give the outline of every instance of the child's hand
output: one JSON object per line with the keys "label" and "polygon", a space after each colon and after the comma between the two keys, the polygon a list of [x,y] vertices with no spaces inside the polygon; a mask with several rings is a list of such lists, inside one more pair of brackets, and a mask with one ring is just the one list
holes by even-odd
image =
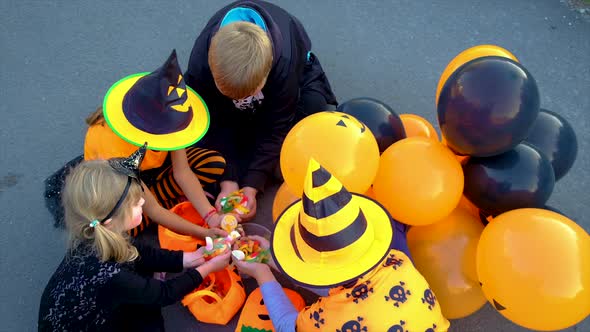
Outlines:
{"label": "child's hand", "polygon": [[245,221],[249,221],[253,219],[256,214],[257,204],[256,199],[257,191],[255,188],[249,187],[244,187],[243,189],[243,193],[247,198],[248,199],[246,207],[250,210],[248,214],[245,215],[241,218]]}
{"label": "child's hand", "polygon": [[228,266],[231,253],[230,251],[225,252],[225,253],[212,258],[212,259],[197,268],[197,269],[201,274],[203,278],[210,273],[216,272],[221,270]]}
{"label": "child's hand", "polygon": [[242,226],[243,225],[238,224],[238,225],[236,229],[236,230],[240,235],[240,237],[246,237],[246,235]]}
{"label": "child's hand", "polygon": [[218,196],[215,203],[215,208],[219,211],[221,211],[221,202],[220,202],[222,198],[226,197],[239,190],[239,187],[237,183],[233,181],[224,181],[220,183],[221,189],[221,191]]}
{"label": "child's hand", "polygon": [[204,253],[204,248],[206,247],[202,247],[193,252],[184,252],[183,255],[183,267],[186,268],[193,268],[197,266],[202,265],[205,261],[203,253]]}
{"label": "child's hand", "polygon": [[240,273],[246,274],[256,279],[259,285],[267,281],[275,280],[274,276],[271,271],[269,265],[262,263],[249,262],[241,261],[234,259],[234,263],[238,269]]}
{"label": "child's hand", "polygon": [[210,228],[219,228],[221,224],[221,220],[223,219],[223,215],[218,213],[213,213],[207,220],[207,224],[208,224]]}
{"label": "child's hand", "polygon": [[228,233],[225,231],[221,229],[217,228],[211,228],[206,230],[206,234],[205,237],[210,237],[213,239],[217,238],[218,237],[224,237],[228,236]]}
{"label": "child's hand", "polygon": [[[268,250],[270,249],[270,242],[265,238],[261,236],[255,235],[251,235],[244,237],[247,239],[258,241],[261,248]],[[272,257],[269,257],[268,261],[266,264],[270,267],[276,270],[278,270],[278,268]]]}
{"label": "child's hand", "polygon": [[265,238],[261,236],[257,235],[249,235],[245,238],[250,239],[260,242],[259,243],[260,247],[264,249],[269,249],[270,247],[270,242]]}

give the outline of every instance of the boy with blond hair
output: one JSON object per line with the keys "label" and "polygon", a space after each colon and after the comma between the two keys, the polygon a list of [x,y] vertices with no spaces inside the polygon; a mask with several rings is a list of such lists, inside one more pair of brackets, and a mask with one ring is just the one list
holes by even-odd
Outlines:
{"label": "boy with blond hair", "polygon": [[310,114],[335,108],[337,101],[319,61],[311,51],[311,42],[304,28],[298,20],[282,8],[264,1],[252,0],[234,2],[214,14],[198,37],[193,48],[185,78],[187,84],[200,94],[209,108],[211,123],[209,131],[198,145],[222,152],[227,164],[220,183],[221,190],[217,200],[218,208],[220,199],[241,188],[248,199],[250,211],[243,219],[247,220],[253,218],[256,212],[256,194],[261,191],[270,176],[278,173],[280,151],[283,140],[295,123]]}

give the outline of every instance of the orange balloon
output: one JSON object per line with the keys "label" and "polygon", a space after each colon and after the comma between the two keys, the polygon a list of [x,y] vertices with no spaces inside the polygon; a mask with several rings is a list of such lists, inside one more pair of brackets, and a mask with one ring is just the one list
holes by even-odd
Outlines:
{"label": "orange balloon", "polygon": [[338,112],[320,112],[308,116],[295,125],[287,135],[282,146],[280,157],[280,164],[283,176],[292,193],[301,198],[303,191],[303,185],[309,160],[312,157],[317,161],[343,184],[349,192],[362,193],[367,191],[374,179],[379,165],[379,149],[375,138],[369,129],[361,122],[350,115]]}
{"label": "orange balloon", "polygon": [[451,319],[463,318],[470,315],[481,308],[487,302],[478,282],[475,268],[477,243],[484,228],[480,221],[465,209],[458,207],[450,215],[431,225],[411,227],[407,235],[408,245],[415,265],[426,279],[440,303],[442,312],[446,318]]}
{"label": "orange balloon", "polygon": [[403,223],[411,225],[425,225],[438,221],[451,213],[458,204],[463,191],[464,179],[461,166],[451,151],[438,142],[431,139],[420,137],[412,137],[398,141],[385,150],[382,155],[378,172],[373,187],[377,200],[382,203],[394,218]]}
{"label": "orange balloon", "polygon": [[517,62],[519,62],[517,58],[509,51],[501,47],[494,45],[478,45],[465,50],[460,53],[454,58],[448,64],[441,75],[437,87],[435,99],[435,104],[438,105],[438,100],[442,89],[447,80],[459,67],[468,62],[481,57],[490,56],[498,56],[511,59]]}
{"label": "orange balloon", "polygon": [[377,200],[375,195],[373,187],[372,186],[363,194],[366,196],[371,198],[375,200]]}
{"label": "orange balloon", "polygon": [[402,121],[407,137],[425,137],[433,139],[438,141],[439,137],[437,132],[432,124],[422,117],[414,114],[403,114],[399,116]]}
{"label": "orange balloon", "polygon": [[293,194],[289,189],[286,183],[283,183],[277,191],[273,201],[272,214],[273,222],[276,222],[279,216],[287,207],[300,198]]}
{"label": "orange balloon", "polygon": [[564,329],[578,323],[590,313],[590,237],[585,230],[567,217],[548,210],[527,208],[513,210],[497,216],[486,227],[482,234],[477,250],[477,272],[486,298],[503,316],[515,323],[530,329],[547,331]]}

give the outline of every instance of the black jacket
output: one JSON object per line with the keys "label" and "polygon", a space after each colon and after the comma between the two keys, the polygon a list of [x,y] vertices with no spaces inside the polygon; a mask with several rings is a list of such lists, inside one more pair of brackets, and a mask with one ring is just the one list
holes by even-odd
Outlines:
{"label": "black jacket", "polygon": [[[186,83],[202,97],[207,105],[211,118],[210,129],[199,145],[218,150],[226,158],[227,166],[222,180],[238,181],[241,186],[249,186],[262,190],[267,179],[278,162],[282,143],[286,135],[294,123],[296,107],[299,99],[299,90],[306,61],[306,54],[311,48],[311,41],[300,22],[283,9],[264,1],[252,0],[235,2],[223,8],[214,15],[198,37],[192,50],[185,78]],[[218,31],[221,22],[227,12],[236,7],[249,7],[258,12],[264,19],[273,45],[273,64],[265,85],[262,90],[264,97],[262,103],[251,112],[236,109],[232,99],[221,94],[216,87],[208,63],[208,51],[212,36]]]}
{"label": "black jacket", "polygon": [[[112,261],[100,262],[87,245],[81,245],[75,249],[69,251],[46,286],[41,299],[38,322],[38,331],[132,331],[140,328],[131,323],[147,318],[137,317],[126,317],[125,313],[137,306],[149,306],[160,307],[175,303],[200,285],[203,279],[197,269],[190,269],[175,278],[164,281],[157,280],[150,277],[155,271],[179,272],[183,270],[183,253],[179,251],[171,251],[145,246],[136,245],[140,255],[138,259],[132,263],[120,264]],[[163,323],[159,310],[155,313],[161,317],[149,317],[155,331],[159,324],[163,330]]]}

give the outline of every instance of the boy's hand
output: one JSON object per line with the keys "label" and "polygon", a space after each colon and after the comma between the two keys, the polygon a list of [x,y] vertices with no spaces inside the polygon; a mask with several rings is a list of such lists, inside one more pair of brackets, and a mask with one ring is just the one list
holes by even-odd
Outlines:
{"label": "boy's hand", "polygon": [[226,197],[239,190],[239,186],[238,186],[237,182],[231,181],[224,181],[220,183],[221,190],[216,200],[215,204],[215,208],[219,211],[221,211],[221,204],[220,202],[222,198]]}
{"label": "boy's hand", "polygon": [[242,221],[247,221],[251,220],[255,217],[256,213],[257,204],[256,197],[257,193],[257,189],[250,187],[244,187],[243,190],[244,195],[247,197],[248,201],[247,208],[250,210],[248,214],[242,216]]}

